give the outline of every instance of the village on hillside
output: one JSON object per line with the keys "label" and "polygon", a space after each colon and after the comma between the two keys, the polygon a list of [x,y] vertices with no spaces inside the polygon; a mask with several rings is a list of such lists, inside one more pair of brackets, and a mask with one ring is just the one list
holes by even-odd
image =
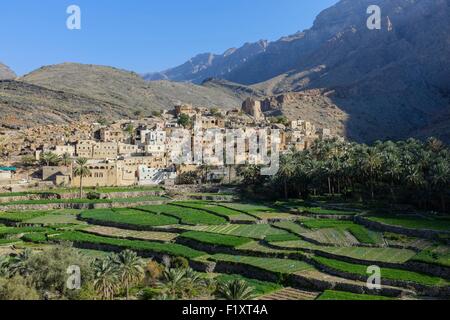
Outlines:
{"label": "village on hillside", "polygon": [[[64,187],[79,187],[81,177],[74,175],[75,160],[80,158],[87,159],[87,164],[90,174],[83,178],[83,186],[90,187],[152,185],[171,185],[184,182],[196,183],[200,178],[210,182],[231,181],[236,178],[236,165],[208,164],[207,173],[199,178],[199,171],[204,169],[205,163],[177,163],[173,156],[175,149],[180,147],[179,137],[185,139],[188,133],[194,145],[205,155],[211,144],[204,133],[210,129],[223,134],[227,130],[241,130],[244,134],[250,130],[261,132],[279,131],[279,138],[276,147],[281,154],[293,149],[300,151],[307,149],[317,140],[331,139],[333,135],[329,128],[317,128],[314,124],[301,119],[289,121],[283,116],[273,117],[265,116],[262,110],[260,101],[249,98],[243,102],[242,107],[227,111],[197,107],[185,104],[176,105],[171,111],[154,112],[151,117],[143,117],[138,112],[135,119],[125,119],[112,122],[104,120],[86,118],[69,124],[38,126],[20,130],[0,132],[2,164],[0,168],[0,186],[9,191],[19,191],[28,187],[48,188],[53,186]],[[242,164],[250,164],[250,146],[247,138],[243,154],[236,156]]]}

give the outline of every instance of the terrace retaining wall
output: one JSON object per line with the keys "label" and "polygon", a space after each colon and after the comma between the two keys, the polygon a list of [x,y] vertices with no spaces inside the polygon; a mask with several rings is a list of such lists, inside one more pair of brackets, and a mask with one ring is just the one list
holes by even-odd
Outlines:
{"label": "terrace retaining wall", "polygon": [[151,201],[129,202],[122,202],[100,203],[59,203],[37,204],[24,204],[10,205],[6,206],[4,205],[0,205],[0,211],[18,211],[41,210],[73,209],[85,210],[94,209],[123,208],[135,206],[160,205],[167,204],[171,200],[163,200],[159,201]]}
{"label": "terrace retaining wall", "polygon": [[[30,200],[58,199],[79,199],[79,192],[67,193],[53,193],[50,191],[48,192],[16,196],[10,196],[0,197],[0,204],[5,203],[17,201]],[[130,198],[148,196],[161,196],[165,195],[165,191],[161,190],[162,191],[135,191],[119,192],[103,193],[99,193],[101,199],[105,199],[126,198]],[[84,192],[85,194],[89,192],[97,192],[94,190],[89,190]]]}

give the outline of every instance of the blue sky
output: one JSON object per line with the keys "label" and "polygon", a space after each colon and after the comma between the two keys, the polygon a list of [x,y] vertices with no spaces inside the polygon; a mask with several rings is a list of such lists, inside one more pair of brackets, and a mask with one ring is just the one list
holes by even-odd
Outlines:
{"label": "blue sky", "polygon": [[[0,4],[0,61],[8,65],[19,75],[24,74],[44,65],[66,62],[75,62],[108,65],[139,72],[158,71],[181,64],[194,55],[204,52],[222,53],[226,49],[262,39],[275,40],[281,37],[310,27],[319,12],[337,2],[337,0],[147,0],[36,0],[3,0]],[[82,14],[82,29],[70,31],[66,27],[67,7],[73,4],[80,6]]]}

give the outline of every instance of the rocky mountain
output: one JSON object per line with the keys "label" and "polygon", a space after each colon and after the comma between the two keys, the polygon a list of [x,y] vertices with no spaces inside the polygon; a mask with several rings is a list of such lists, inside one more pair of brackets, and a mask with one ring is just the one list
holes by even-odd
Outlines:
{"label": "rocky mountain", "polygon": [[43,67],[13,81],[0,81],[0,107],[3,113],[0,121],[0,125],[12,127],[42,124],[67,122],[88,115],[98,118],[103,117],[113,119],[132,116],[134,112],[139,110],[144,115],[150,115],[152,111],[172,108],[178,103],[189,103],[195,106],[215,107],[226,109],[238,107],[246,97],[252,95],[257,96],[253,89],[223,81],[216,81],[211,79],[203,85],[165,81],[146,82],[136,73],[103,66],[66,63],[62,64]]}
{"label": "rocky mountain", "polygon": [[122,106],[71,93],[53,90],[19,81],[9,80],[0,80],[0,109],[2,112],[2,117],[0,117],[0,126],[12,128],[17,128],[30,127],[39,124],[45,124],[64,123],[79,118],[84,115],[90,115],[95,119],[125,116],[129,113]]}
{"label": "rocky mountain", "polygon": [[268,41],[262,40],[255,43],[247,43],[239,49],[233,48],[229,49],[222,54],[203,53],[196,56],[180,66],[165,71],[154,73],[150,73],[143,75],[144,79],[149,80],[170,80],[182,82],[191,82],[199,84],[208,78],[226,78],[228,74],[252,58],[264,52],[268,45]]}
{"label": "rocky mountain", "polygon": [[[270,95],[318,89],[328,94],[327,99],[346,114],[345,133],[350,138],[361,141],[372,141],[378,139],[396,139],[419,135],[419,132],[428,132],[435,122],[442,123],[442,116],[448,115],[450,91],[450,0],[342,0],[335,5],[323,11],[316,19],[312,28],[266,44],[264,50],[242,61],[241,65],[234,65],[224,75],[222,68],[220,73],[214,74],[213,64],[202,68],[202,73],[250,86],[257,91]],[[371,5],[377,5],[381,8],[382,30],[370,30],[367,26],[367,8]],[[197,81],[187,69],[184,75],[177,74],[176,79],[170,77],[171,71],[165,73],[170,80]],[[448,136],[450,128],[445,127],[436,134],[443,137]],[[312,113],[295,108],[294,114],[300,116]],[[288,105],[283,110],[292,109]]]}
{"label": "rocky mountain", "polygon": [[1,63],[0,64],[0,80],[14,79],[16,76],[16,74],[7,66]]}

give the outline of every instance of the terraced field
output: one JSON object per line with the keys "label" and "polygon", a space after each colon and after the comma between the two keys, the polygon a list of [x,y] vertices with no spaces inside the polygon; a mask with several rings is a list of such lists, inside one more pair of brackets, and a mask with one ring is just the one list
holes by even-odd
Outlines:
{"label": "terraced field", "polygon": [[364,294],[358,294],[340,291],[329,290],[325,290],[317,299],[318,300],[338,300],[342,301],[347,300],[393,300],[392,298],[381,296],[372,295]]}
{"label": "terraced field", "polygon": [[256,267],[273,272],[287,274],[302,271],[315,269],[310,265],[302,261],[286,259],[268,258],[263,258],[244,256],[235,256],[223,254],[217,254],[210,257],[211,260],[218,261],[230,262],[238,264],[247,265]]}
{"label": "terraced field", "polygon": [[316,292],[304,291],[287,287],[289,288],[284,288],[270,294],[267,294],[258,298],[258,300],[272,301],[273,300],[289,301],[289,300],[293,301],[310,300],[315,300],[319,294],[320,293]]}
{"label": "terraced field", "polygon": [[174,205],[158,205],[137,207],[137,209],[147,212],[160,215],[164,215],[178,219],[182,224],[193,225],[215,225],[226,224],[227,220],[220,216],[209,213],[203,210],[198,209],[181,207]]}
{"label": "terraced field", "polygon": [[320,251],[336,255],[369,261],[375,261],[395,263],[404,263],[416,255],[415,251],[393,248],[382,248],[360,247],[340,247],[320,246],[301,240],[296,241],[292,241],[277,243],[272,243],[272,245],[286,250],[299,249],[307,249]]}
{"label": "terraced field", "polygon": [[226,218],[227,219],[234,222],[250,222],[258,220],[254,217],[236,210],[228,208],[224,206],[215,205],[213,202],[189,201],[182,202],[176,202],[172,204],[184,207],[189,208],[204,210]]}
{"label": "terraced field", "polygon": [[[442,278],[434,276],[429,276],[424,274],[403,270],[394,269],[388,268],[382,268],[382,278],[386,279],[395,280],[399,280],[429,286],[449,286],[450,284],[448,281]],[[320,257],[314,257],[314,260],[332,269],[366,277],[367,275],[367,266],[349,263],[337,260]]]}
{"label": "terraced field", "polygon": [[134,239],[156,241],[169,242],[175,239],[179,235],[175,233],[163,232],[142,231],[138,231],[116,228],[111,227],[95,226],[91,226],[83,229],[84,232],[91,233],[97,235],[111,237]]}
{"label": "terraced field", "polygon": [[101,209],[99,210],[90,210],[84,211],[80,214],[80,218],[84,220],[89,220],[99,224],[103,224],[114,223],[120,225],[141,228],[151,228],[157,226],[171,225],[179,223],[179,220],[175,217],[132,209]]}
{"label": "terraced field", "polygon": [[440,231],[450,232],[450,218],[447,217],[445,218],[418,216],[396,215],[395,216],[383,214],[373,215],[367,216],[368,219],[373,221],[395,226],[397,226],[414,229],[426,229]]}
{"label": "terraced field", "polygon": [[[88,210],[59,210],[8,212],[0,212],[0,221],[11,226],[0,226],[0,252],[21,248],[30,248],[37,250],[63,242],[72,242],[80,251],[96,256],[112,251],[130,249],[147,258],[153,257],[160,259],[162,255],[187,258],[193,266],[203,272],[215,267],[214,261],[220,266],[233,266],[233,270],[221,269],[234,274],[209,274],[221,283],[241,278],[251,285],[257,298],[267,300],[289,299],[302,300],[382,300],[388,297],[354,294],[365,290],[367,274],[367,265],[381,263],[404,264],[410,262],[419,262],[420,272],[406,268],[382,268],[382,279],[400,280],[399,287],[394,288],[398,296],[405,291],[417,298],[421,298],[417,285],[442,289],[449,286],[450,248],[444,241],[434,241],[386,232],[373,231],[351,220],[354,211],[339,210],[311,207],[300,201],[278,202],[274,204],[266,203],[196,201],[176,201],[161,205],[133,206],[141,197],[127,198],[128,208]],[[376,215],[369,218],[395,225],[425,227],[441,231],[450,231],[447,219],[384,215]],[[293,214],[299,207],[308,209],[309,215]],[[271,275],[270,281],[255,280],[251,277],[261,278],[261,275]],[[260,269],[262,273],[255,276],[248,272],[253,267]],[[338,220],[334,217],[315,217],[311,213],[323,216],[348,216],[343,220]],[[121,188],[110,188],[101,192],[123,192]],[[293,277],[303,278],[305,282],[289,282]],[[86,199],[72,199],[73,203],[85,203]],[[435,275],[436,270],[444,273],[447,277]],[[112,203],[124,199],[106,199]],[[325,287],[339,289],[324,291]]]}
{"label": "terraced field", "polygon": [[287,232],[276,228],[268,224],[254,224],[250,225],[232,224],[227,224],[225,225],[205,226],[183,227],[186,229],[190,230],[221,234],[240,236],[256,239],[264,239],[266,236],[287,234]]}

